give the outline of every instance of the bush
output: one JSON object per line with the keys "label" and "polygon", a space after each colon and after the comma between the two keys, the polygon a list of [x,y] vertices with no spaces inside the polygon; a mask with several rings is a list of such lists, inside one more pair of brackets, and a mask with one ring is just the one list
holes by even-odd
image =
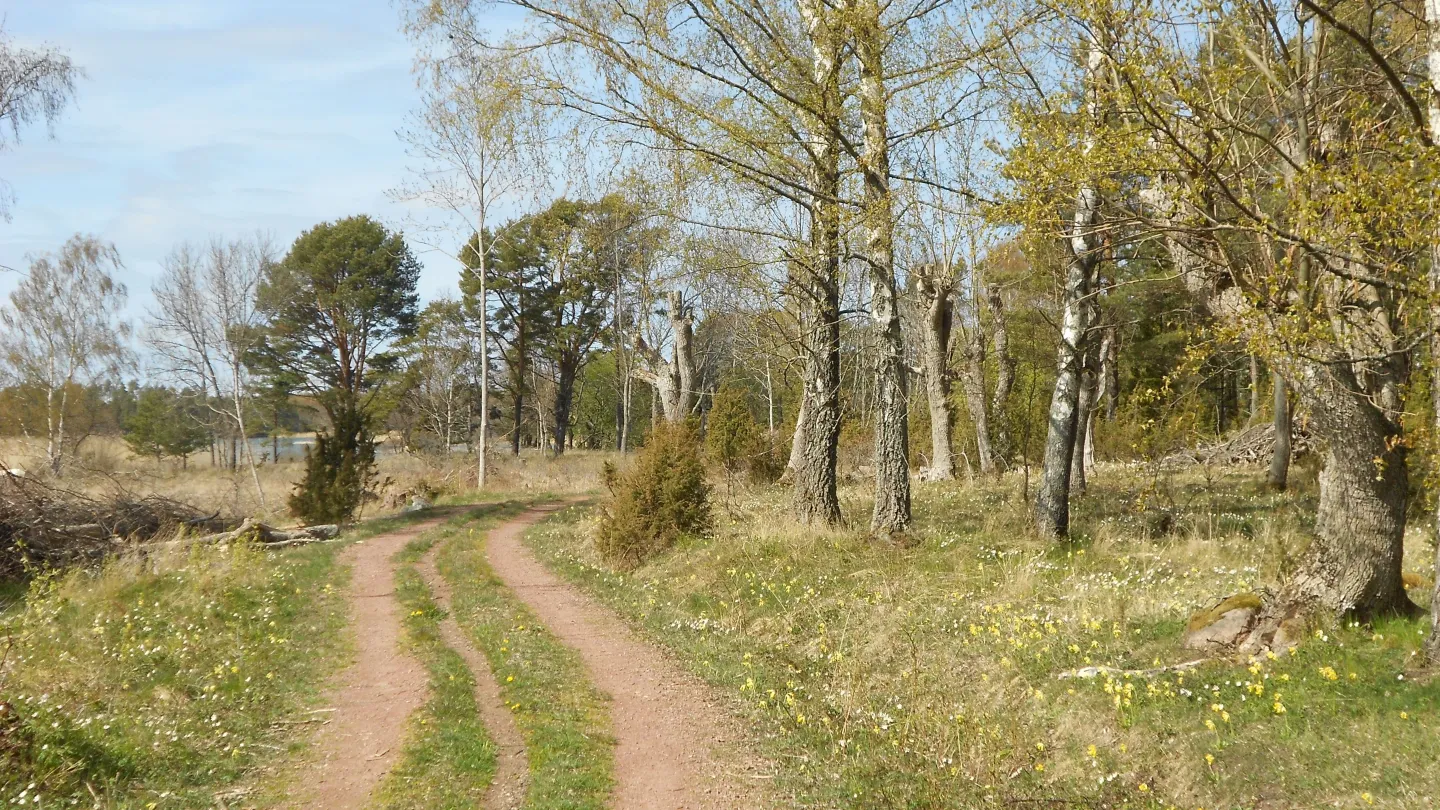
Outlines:
{"label": "bush", "polygon": [[614,496],[602,520],[597,537],[597,549],[610,562],[620,568],[634,568],[654,555],[672,547],[681,535],[705,533],[711,526],[710,491],[705,479],[697,427],[692,420],[677,425],[658,425],[638,454],[634,469],[615,480]]}
{"label": "bush", "polygon": [[715,395],[706,425],[705,448],[711,460],[724,469],[728,486],[736,472],[745,471],[753,483],[772,483],[783,473],[786,460],[771,437],[767,437],[751,411],[746,390],[726,383]]}
{"label": "bush", "polygon": [[307,523],[342,523],[350,520],[368,494],[375,475],[375,447],[362,414],[356,410],[346,409],[337,413],[333,430],[330,434],[318,433],[315,446],[306,450],[304,477],[290,497],[289,506],[294,515]]}

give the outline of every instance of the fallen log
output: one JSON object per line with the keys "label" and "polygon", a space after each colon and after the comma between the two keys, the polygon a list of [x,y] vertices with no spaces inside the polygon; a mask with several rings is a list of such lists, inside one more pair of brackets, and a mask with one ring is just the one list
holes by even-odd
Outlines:
{"label": "fallen log", "polygon": [[234,542],[248,536],[267,547],[287,547],[331,540],[339,535],[339,526],[335,524],[324,524],[288,530],[277,529],[252,518],[247,518],[234,530],[205,535],[184,537],[159,543],[154,543],[141,547],[147,549],[175,548],[203,544],[220,544]]}

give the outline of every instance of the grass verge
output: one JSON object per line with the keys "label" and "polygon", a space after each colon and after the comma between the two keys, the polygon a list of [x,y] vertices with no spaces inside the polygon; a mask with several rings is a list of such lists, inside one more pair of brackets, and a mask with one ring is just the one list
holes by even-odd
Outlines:
{"label": "grass verge", "polygon": [[31,582],[24,601],[0,617],[0,702],[8,705],[0,715],[0,806],[214,807],[216,793],[239,784],[256,768],[283,756],[295,743],[294,726],[284,724],[318,700],[325,679],[344,660],[344,572],[334,563],[337,547],[326,544],[271,553],[244,543],[229,547],[197,546],[144,559],[120,558],[98,570],[48,574]]}
{"label": "grass verge", "polygon": [[485,561],[483,541],[488,522],[446,531],[438,557],[439,570],[451,586],[455,616],[460,626],[487,659],[499,682],[503,699],[510,708],[525,739],[530,774],[526,806],[529,810],[602,810],[613,788],[613,740],[609,735],[609,719],[604,697],[591,685],[580,658],[540,624],[535,615],[496,576]]}
{"label": "grass verge", "polygon": [[[1422,622],[1390,621],[1371,627],[1321,625],[1292,656],[1213,662],[1187,673],[1063,680],[1060,674],[1094,664],[1139,669],[1194,659],[1177,644],[1188,615],[1219,597],[1253,588],[1290,564],[1303,538],[1304,493],[1274,496],[1249,472],[1209,472],[1163,481],[1173,529],[1149,537],[1144,505],[1131,495],[1152,485],[1116,471],[1098,477],[1076,514],[1082,545],[1063,549],[1029,535],[1027,506],[1012,481],[993,486],[923,485],[916,488],[914,548],[872,543],[860,530],[808,531],[787,518],[786,492],[752,492],[711,538],[691,540],[628,575],[610,572],[593,552],[591,518],[572,509],[530,531],[527,540],[555,570],[592,592],[737,700],[756,725],[764,752],[782,766],[776,780],[798,806],[867,808],[972,807],[1185,808],[1431,807],[1440,797],[1440,685],[1408,674],[1423,636]],[[1428,574],[1429,546],[1416,537],[1406,569]],[[864,515],[867,505],[851,491],[846,513]]]}

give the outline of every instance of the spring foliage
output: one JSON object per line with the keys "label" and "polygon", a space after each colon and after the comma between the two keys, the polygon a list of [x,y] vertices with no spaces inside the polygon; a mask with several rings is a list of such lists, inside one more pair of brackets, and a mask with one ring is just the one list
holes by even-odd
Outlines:
{"label": "spring foliage", "polygon": [[639,452],[633,470],[614,478],[613,499],[603,517],[596,540],[599,552],[619,568],[633,568],[673,546],[683,534],[705,534],[712,526],[709,486],[705,478],[698,427],[691,419],[676,425],[658,425]]}

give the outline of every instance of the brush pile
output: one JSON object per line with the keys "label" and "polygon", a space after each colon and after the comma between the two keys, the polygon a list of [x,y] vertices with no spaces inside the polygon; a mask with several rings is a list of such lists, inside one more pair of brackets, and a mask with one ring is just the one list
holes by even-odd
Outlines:
{"label": "brush pile", "polygon": [[[1166,458],[1165,466],[1177,468],[1197,465],[1224,466],[1264,465],[1270,462],[1275,442],[1275,430],[1272,422],[1252,426],[1230,434],[1212,443],[1179,451]],[[1292,428],[1291,458],[1299,458],[1313,451],[1314,447],[1313,439],[1302,420],[1297,420]]]}
{"label": "brush pile", "polygon": [[236,525],[237,521],[221,519],[218,513],[208,515],[192,506],[166,498],[119,493],[107,499],[100,499],[20,476],[0,473],[0,580],[21,576],[27,568],[43,569],[95,562],[132,544],[185,531],[207,533],[221,531]]}

